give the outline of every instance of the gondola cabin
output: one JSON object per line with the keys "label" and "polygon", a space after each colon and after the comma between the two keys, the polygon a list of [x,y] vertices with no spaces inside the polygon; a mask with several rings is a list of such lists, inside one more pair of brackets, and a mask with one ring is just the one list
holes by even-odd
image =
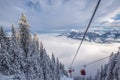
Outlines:
{"label": "gondola cabin", "polygon": [[81,75],[84,76],[86,75],[86,71],[83,69],[81,69],[80,72]]}

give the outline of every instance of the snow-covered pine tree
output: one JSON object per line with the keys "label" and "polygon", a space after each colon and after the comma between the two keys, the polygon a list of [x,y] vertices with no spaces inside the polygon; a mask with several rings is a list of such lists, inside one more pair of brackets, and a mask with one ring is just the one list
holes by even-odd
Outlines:
{"label": "snow-covered pine tree", "polygon": [[119,80],[120,80],[120,52],[118,50],[117,56],[115,60],[116,64],[113,70],[114,78],[114,79]]}
{"label": "snow-covered pine tree", "polygon": [[105,80],[106,74],[107,76],[106,70],[107,72],[108,65],[106,64],[103,66],[101,66],[101,80]]}
{"label": "snow-covered pine tree", "polygon": [[14,75],[14,79],[25,79],[24,73],[21,71],[23,71],[23,67],[24,61],[23,62],[24,57],[24,53],[25,54],[23,50],[20,46],[19,40],[17,40],[16,35],[16,31],[14,27],[14,25],[12,25],[11,33],[12,32],[10,39],[10,46],[8,51],[11,57],[10,58],[10,63],[9,61],[10,65],[10,68],[9,66],[10,71],[9,69],[11,75]]}
{"label": "snow-covered pine tree", "polygon": [[6,39],[6,35],[4,31],[2,25],[0,28],[0,40],[1,38]]}
{"label": "snow-covered pine tree", "polygon": [[6,35],[4,31],[2,25],[0,28],[0,47],[6,49],[7,51],[6,39]]}
{"label": "snow-covered pine tree", "polygon": [[[119,52],[115,54],[114,53],[110,60],[108,66],[107,75],[105,80],[109,80],[108,79],[112,80],[113,79],[114,80],[120,80],[120,53]],[[111,79],[109,78],[113,78]]]}
{"label": "snow-covered pine tree", "polygon": [[39,39],[36,33],[35,32],[33,39],[33,40],[35,43],[38,49],[39,49]]}
{"label": "snow-covered pine tree", "polygon": [[28,53],[29,48],[28,50],[29,46],[30,40],[30,30],[29,29],[30,27],[24,14],[22,12],[22,15],[19,21],[19,30],[20,40],[21,46],[25,52],[26,54],[26,58]]}
{"label": "snow-covered pine tree", "polygon": [[55,63],[56,63],[54,53],[52,53],[52,62]]}
{"label": "snow-covered pine tree", "polygon": [[58,57],[56,61],[53,53],[52,54],[52,60],[51,58],[52,61],[51,68],[53,75],[53,80],[59,80],[61,76],[68,76],[67,74],[67,70],[66,72],[63,64],[59,62],[59,61]]}
{"label": "snow-covered pine tree", "polygon": [[52,75],[53,79],[51,80],[56,80],[57,79],[56,74],[57,69],[56,68],[56,63],[54,54],[52,52],[52,56],[51,61],[52,61],[50,67],[52,71],[52,73],[53,77]]}
{"label": "snow-covered pine tree", "polygon": [[34,40],[30,42],[29,48],[29,52],[27,53],[29,53],[27,57],[26,62],[25,69],[24,70],[26,77],[27,80],[43,80],[43,73],[42,69],[40,65],[41,63],[40,64],[40,59],[39,48],[38,48],[36,43]]}
{"label": "snow-covered pine tree", "polygon": [[45,49],[43,47],[42,41],[40,44],[40,52],[41,64],[43,72],[44,80],[52,80],[52,75],[51,77],[52,73],[52,72],[50,68],[50,62],[49,64],[50,59],[47,54]]}
{"label": "snow-covered pine tree", "polygon": [[60,80],[61,75],[60,72],[60,63],[58,57],[57,59],[57,63],[56,61],[57,67],[57,72],[56,70],[57,74],[56,72],[57,76],[57,80]]}
{"label": "snow-covered pine tree", "polygon": [[114,77],[113,70],[116,64],[115,57],[116,59],[117,55],[112,53],[108,64],[107,74],[105,80],[114,80]]}
{"label": "snow-covered pine tree", "polygon": [[9,58],[10,56],[7,51],[3,48],[0,48],[0,73],[4,74],[5,75],[10,75],[10,70],[9,72],[10,66],[10,62]]}
{"label": "snow-covered pine tree", "polygon": [[16,31],[14,25],[15,24],[12,24],[12,28],[11,33],[12,31],[11,38],[17,39],[16,38]]}
{"label": "snow-covered pine tree", "polygon": [[63,75],[68,76],[67,73],[67,71],[65,71],[65,68],[63,64],[61,62],[60,65],[60,72],[61,70],[60,74],[65,74]]}
{"label": "snow-covered pine tree", "polygon": [[9,75],[10,74],[9,69],[10,65],[9,61],[10,63],[9,58],[10,56],[7,51],[7,47],[6,42],[5,42],[7,38],[6,39],[5,31],[4,33],[2,26],[0,29],[0,72],[6,75]]}

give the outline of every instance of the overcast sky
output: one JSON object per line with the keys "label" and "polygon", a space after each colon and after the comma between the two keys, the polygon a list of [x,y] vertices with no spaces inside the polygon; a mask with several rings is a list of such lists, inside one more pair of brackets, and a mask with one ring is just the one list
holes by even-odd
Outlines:
{"label": "overcast sky", "polygon": [[[95,7],[98,0],[0,0],[0,25],[2,25],[6,30],[10,30],[10,27],[13,22],[17,28],[18,26],[18,21],[20,17],[21,13],[25,13],[26,16],[31,26],[31,30],[34,31],[41,31],[46,32],[53,31],[61,31],[66,29],[79,28],[79,29],[82,28],[86,27]],[[120,27],[120,0],[100,0],[102,1],[97,12],[93,22],[92,25],[93,26],[103,26],[116,27]]]}

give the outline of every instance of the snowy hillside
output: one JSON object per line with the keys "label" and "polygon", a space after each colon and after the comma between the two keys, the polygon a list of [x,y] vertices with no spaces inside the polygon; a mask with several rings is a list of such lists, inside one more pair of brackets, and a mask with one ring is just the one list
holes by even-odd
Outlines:
{"label": "snowy hillside", "polygon": [[61,80],[73,80],[73,78],[69,78],[65,76],[64,76],[59,79]]}
{"label": "snowy hillside", "polygon": [[[118,30],[111,30],[107,31],[103,30],[104,31],[97,30],[93,30],[95,31],[88,32],[86,36],[85,40],[91,42],[103,43],[107,43],[116,42],[120,43],[120,31]],[[78,31],[74,29],[71,30],[71,31],[60,34],[59,36],[64,36],[69,38],[81,40],[83,36],[84,32]]]}
{"label": "snowy hillside", "polygon": [[0,80],[13,80],[13,76],[6,76],[2,74],[0,74]]}
{"label": "snowy hillside", "polygon": [[[15,80],[13,77],[15,76],[8,76],[1,74],[0,75],[0,80]],[[74,80],[71,78],[69,78],[65,76],[63,76],[59,78],[61,79],[59,80]]]}

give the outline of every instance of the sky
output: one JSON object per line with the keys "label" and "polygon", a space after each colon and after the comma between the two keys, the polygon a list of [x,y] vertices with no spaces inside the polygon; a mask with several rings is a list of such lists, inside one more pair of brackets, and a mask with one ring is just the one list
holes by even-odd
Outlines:
{"label": "sky", "polygon": [[[88,23],[98,0],[0,0],[0,25],[4,27],[6,31],[7,30],[10,30],[11,24],[15,24],[16,27],[18,27],[18,20],[19,20],[22,13],[24,13],[26,16],[31,27],[31,30],[37,32],[44,32],[42,33],[49,32],[56,32],[68,30],[74,28],[78,28],[80,29],[85,28]],[[101,0],[101,2],[91,26],[101,27],[101,26],[113,28],[114,27],[120,27],[120,4],[119,6],[120,0]]]}

